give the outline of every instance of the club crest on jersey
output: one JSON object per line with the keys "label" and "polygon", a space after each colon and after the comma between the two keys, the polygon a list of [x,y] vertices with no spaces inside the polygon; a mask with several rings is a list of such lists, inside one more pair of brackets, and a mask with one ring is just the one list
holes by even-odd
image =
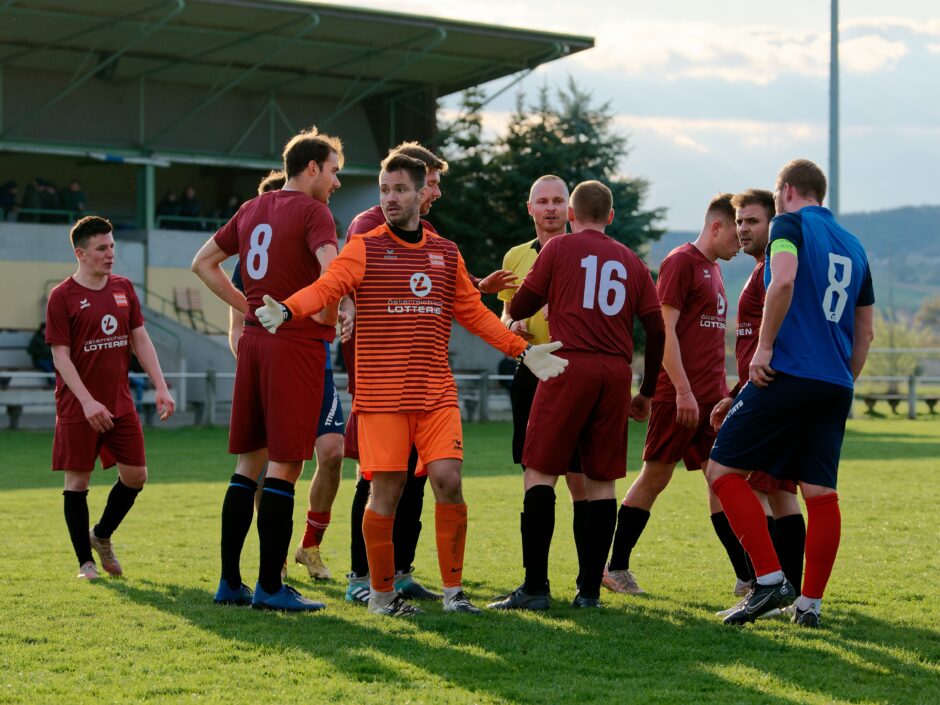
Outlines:
{"label": "club crest on jersey", "polygon": [[415,272],[410,279],[410,288],[414,295],[420,297],[425,297],[432,292],[432,283],[430,277],[426,274],[422,272]]}
{"label": "club crest on jersey", "polygon": [[107,314],[101,319],[101,328],[104,333],[109,336],[114,334],[118,327],[118,322],[115,316]]}
{"label": "club crest on jersey", "polygon": [[433,266],[443,267],[445,264],[443,255],[439,253],[428,253],[429,263],[432,267]]}
{"label": "club crest on jersey", "polygon": [[115,302],[118,307],[125,307],[129,306],[128,301],[126,294],[122,293],[115,293],[113,294]]}
{"label": "club crest on jersey", "polygon": [[712,277],[708,268],[703,268],[704,278],[709,279]]}
{"label": "club crest on jersey", "polygon": [[80,310],[84,310],[86,308],[90,307],[91,305],[87,298],[86,299],[82,299],[80,302]]}

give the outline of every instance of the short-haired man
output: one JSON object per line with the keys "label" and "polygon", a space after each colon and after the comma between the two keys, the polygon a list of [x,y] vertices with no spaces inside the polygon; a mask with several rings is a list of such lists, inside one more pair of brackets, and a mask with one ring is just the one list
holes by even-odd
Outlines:
{"label": "short-haired man", "polygon": [[[648,415],[657,372],[662,360],[664,333],[659,300],[648,268],[634,252],[603,233],[614,216],[610,189],[596,180],[578,184],[571,196],[569,215],[574,233],[548,241],[508,308],[511,319],[525,319],[548,303],[553,335],[565,340],[561,356],[570,361],[566,375],[538,383],[523,452],[526,491],[521,526],[526,582],[502,601],[489,605],[496,609],[547,609],[550,603],[547,590],[549,550],[554,526],[554,487],[559,475],[567,474],[573,453],[579,454],[588,499],[584,547],[579,556],[580,582],[573,607],[600,607],[600,585],[617,518],[615,482],[626,475],[628,419],[644,420]],[[639,318],[647,334],[646,378],[638,394],[631,399],[634,318]]]}
{"label": "short-haired man", "polygon": [[[676,247],[661,263],[657,285],[666,334],[665,350],[654,397],[644,450],[642,471],[627,493],[618,514],[618,524],[604,586],[615,592],[635,594],[642,593],[630,569],[630,555],[647,523],[655,500],[668,484],[678,461],[682,459],[688,471],[704,469],[715,435],[708,418],[714,405],[727,394],[724,360],[727,301],[718,260],[730,260],[739,249],[731,194],[720,194],[712,199],[707,209],[703,227],[696,241]],[[718,505],[710,496],[710,504]]]}
{"label": "short-haired man", "polygon": [[[324,340],[325,358],[324,383],[315,443],[316,469],[309,485],[307,515],[304,534],[294,554],[294,560],[306,568],[310,577],[316,580],[330,580],[332,576],[320,553],[320,546],[330,522],[331,507],[338,491],[341,478],[344,442],[345,419],[340,398],[334,381],[329,340]],[[229,345],[236,358],[238,342],[243,331],[245,315],[230,307]],[[258,195],[282,188],[286,180],[284,171],[273,170],[258,183]],[[347,340],[352,331],[354,307],[344,299],[339,315],[343,328],[343,339]],[[232,284],[244,294],[244,286],[240,264],[237,260],[232,277]],[[264,483],[260,481],[255,497],[255,504],[259,507]],[[285,565],[281,578],[287,575]]]}
{"label": "short-haired man", "polygon": [[482,303],[455,244],[420,227],[419,215],[427,166],[422,162],[400,154],[385,160],[379,177],[380,201],[388,222],[365,234],[351,239],[322,278],[281,303],[266,295],[264,306],[256,310],[260,322],[273,332],[296,317],[309,316],[354,291],[357,297],[356,395],[353,402],[358,421],[360,463],[363,471],[372,473],[371,493],[362,524],[371,579],[369,610],[391,616],[408,616],[421,612],[394,591],[395,576],[393,530],[395,509],[407,477],[408,457],[414,445],[427,469],[437,501],[435,515],[438,555],[444,589],[444,612],[479,613],[462,590],[462,574],[468,515],[461,490],[462,432],[455,385],[446,354],[453,319],[508,355],[520,355],[546,377],[562,372],[565,362],[549,353],[558,346],[532,346],[509,332]]}
{"label": "short-haired man", "polygon": [[[337,254],[334,220],[327,206],[330,196],[340,185],[337,175],[343,160],[341,141],[312,129],[293,137],[284,148],[283,157],[287,180],[282,189],[267,192],[249,201],[197,252],[192,269],[214,294],[246,316],[244,332],[239,342],[228,451],[239,456],[222,508],[222,575],[214,601],[221,604],[251,604],[254,608],[293,611],[313,611],[325,605],[302,597],[292,588],[282,583],[281,574],[291,539],[294,487],[306,461],[313,456],[318,421],[313,412],[321,407],[325,365],[324,342],[334,339],[335,310],[317,319],[298,317],[276,339],[264,333],[253,312],[267,291],[284,296],[319,276]],[[260,548],[259,579],[254,593],[241,582],[240,554],[253,514],[253,496],[266,461],[268,467],[257,519]],[[237,291],[220,265],[226,258],[238,254],[246,293]]]}
{"label": "short-haired man", "polygon": [[[144,441],[139,419],[129,389],[128,374],[132,349],[156,389],[156,407],[164,421],[176,410],[154,348],[144,326],[140,304],[131,281],[111,273],[116,250],[110,221],[96,216],[87,216],[78,221],[71,230],[71,242],[79,265],[76,273],[52,289],[46,312],[46,341],[51,347],[56,374],[56,421],[51,469],[65,472],[64,503],[65,520],[79,565],[79,578],[94,579],[99,576],[90,550],[96,550],[106,573],[122,576],[122,568],[112,549],[111,537],[133,505],[147,478]],[[88,487],[98,454],[105,469],[117,464],[119,477],[112,488],[99,522],[89,532]]]}
{"label": "short-haired man", "polygon": [[[408,463],[408,478],[395,512],[394,535],[395,557],[395,590],[407,599],[418,600],[439,600],[442,595],[430,591],[415,579],[414,559],[422,525],[421,519],[427,474],[423,466],[419,467],[417,452],[411,452]],[[351,539],[350,546],[351,568],[347,576],[346,600],[368,604],[370,579],[368,573],[368,563],[362,531],[362,522],[370,491],[371,473],[359,471],[351,509]],[[402,155],[424,162],[427,172],[419,210],[421,227],[433,234],[437,232],[433,225],[424,219],[429,213],[434,202],[442,196],[440,184],[449,167],[446,161],[417,142],[402,142],[390,150],[382,165],[397,155]],[[387,221],[380,204],[356,215],[347,230],[347,239],[370,232]],[[484,293],[496,293],[516,282],[510,271],[498,270],[481,280],[468,273],[472,283]],[[345,457],[359,461],[357,412],[351,411],[346,428]],[[347,390],[350,395],[355,395],[355,339],[344,342],[342,348],[347,370],[348,384]]]}
{"label": "short-haired man", "polygon": [[839,459],[847,417],[853,400],[854,380],[862,371],[873,335],[873,287],[867,256],[859,241],[836,222],[831,212],[821,206],[826,192],[826,177],[820,168],[808,159],[789,161],[777,175],[775,198],[777,215],[771,223],[764,312],[757,347],[749,364],[750,382],[738,395],[720,430],[708,464],[707,479],[753,563],[757,581],[745,604],[724,619],[726,624],[743,624],[795,601],[795,588],[784,576],[764,518],[763,509],[745,479],[750,471],[761,470],[777,477],[787,474],[798,480],[807,508],[806,563],[801,595],[796,599],[793,622],[808,627],[819,627],[821,602],[836,556],[842,529],[836,488]]}
{"label": "short-haired man", "polygon": [[[767,190],[750,189],[733,197],[739,241],[744,253],[755,258],[755,266],[740,295],[738,304],[735,349],[738,374],[738,381],[728,396],[715,406],[711,414],[712,426],[717,432],[735,398],[748,379],[748,367],[756,346],[763,313],[765,290],[764,282],[765,256],[769,235],[769,224],[775,213],[774,195]],[[768,526],[786,577],[794,586],[801,583],[805,533],[805,523],[796,497],[797,487],[795,481],[780,479],[758,470],[748,475],[748,482],[760,500],[767,516]],[[745,601],[754,581],[753,568],[722,511],[720,519],[713,517],[720,539],[725,546],[737,576],[735,591]],[[724,617],[737,610],[737,605],[717,614]]]}
{"label": "short-haired man", "polygon": [[[532,217],[536,235],[535,239],[509,249],[503,257],[503,269],[513,273],[521,282],[531,270],[540,252],[551,239],[566,232],[568,224],[569,191],[564,181],[556,175],[542,175],[531,186],[526,206],[528,213]],[[513,377],[510,394],[513,423],[512,454],[514,463],[522,464],[522,455],[530,413],[537,386],[538,380],[525,365],[517,365]],[[573,533],[580,564],[584,554],[588,499],[584,489],[584,478],[580,471],[580,460],[575,452],[569,471],[565,476],[573,508]],[[550,339],[545,307],[528,318],[514,321],[509,314],[509,306],[514,294],[515,289],[506,289],[497,295],[503,303],[502,320],[512,332],[536,344],[548,343]],[[580,584],[580,575],[576,581]]]}

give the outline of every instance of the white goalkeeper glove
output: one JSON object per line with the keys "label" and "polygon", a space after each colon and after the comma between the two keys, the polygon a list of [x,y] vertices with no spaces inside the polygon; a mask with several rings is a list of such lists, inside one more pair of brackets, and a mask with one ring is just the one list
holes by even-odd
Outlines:
{"label": "white goalkeeper glove", "polygon": [[292,315],[289,309],[284,305],[276,301],[268,295],[264,295],[262,300],[264,305],[256,309],[255,314],[260,322],[270,333],[274,334],[279,326],[290,319]]}
{"label": "white goalkeeper glove", "polygon": [[532,346],[530,344],[519,357],[519,361],[526,365],[538,379],[544,381],[562,374],[569,360],[551,354],[562,347],[562,342],[554,340],[554,342]]}

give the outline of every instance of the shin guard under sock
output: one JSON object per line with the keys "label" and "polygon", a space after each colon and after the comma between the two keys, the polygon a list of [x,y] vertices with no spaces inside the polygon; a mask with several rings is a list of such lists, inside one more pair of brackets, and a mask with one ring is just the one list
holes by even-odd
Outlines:
{"label": "shin guard under sock", "polygon": [[617,501],[612,498],[590,501],[588,505],[586,526],[587,544],[585,548],[586,560],[581,569],[582,580],[579,590],[580,596],[588,598],[598,598],[605,565],[613,537],[617,520]]}
{"label": "shin guard under sock", "polygon": [[803,587],[801,592],[803,596],[814,599],[822,599],[837,555],[841,533],[841,515],[836,492],[805,499],[808,517],[805,553],[805,571]]}

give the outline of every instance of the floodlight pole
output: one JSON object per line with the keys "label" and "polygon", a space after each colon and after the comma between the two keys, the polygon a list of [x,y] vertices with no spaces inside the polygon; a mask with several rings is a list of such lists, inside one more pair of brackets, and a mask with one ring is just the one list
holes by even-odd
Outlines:
{"label": "floodlight pole", "polygon": [[839,35],[838,24],[838,0],[831,0],[830,62],[829,121],[829,208],[834,216],[838,217],[840,212],[839,183],[839,77],[838,50]]}

